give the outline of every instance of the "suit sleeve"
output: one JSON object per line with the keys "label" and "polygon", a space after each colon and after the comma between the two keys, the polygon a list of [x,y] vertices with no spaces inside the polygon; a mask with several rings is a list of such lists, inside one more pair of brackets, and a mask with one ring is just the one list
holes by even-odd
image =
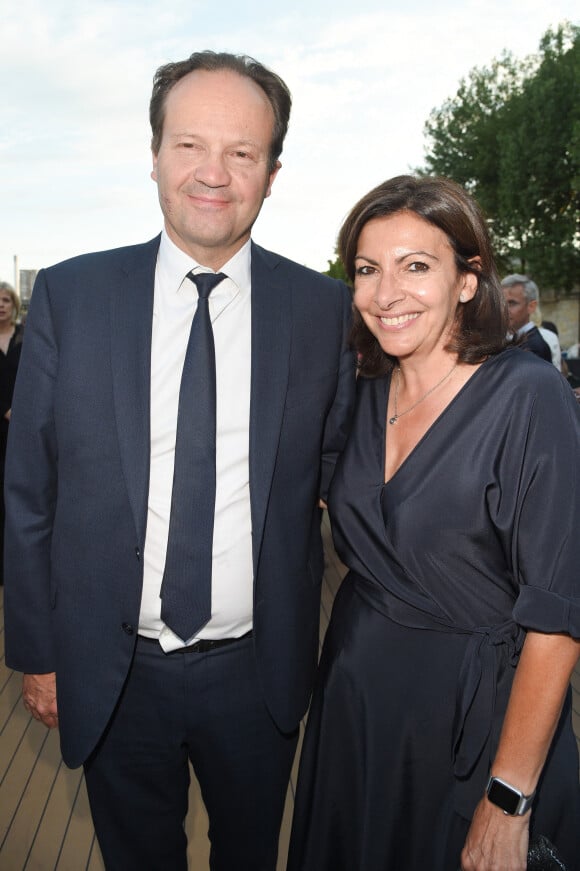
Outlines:
{"label": "suit sleeve", "polygon": [[53,403],[58,360],[58,354],[49,299],[46,274],[43,270],[37,277],[29,311],[14,395],[9,433],[5,475],[6,528],[5,543],[5,642],[7,666],[26,673],[47,673],[55,670],[54,658],[50,626],[52,605],[50,575],[50,550],[57,489],[57,451]]}
{"label": "suit sleeve", "polygon": [[356,369],[354,352],[350,348],[348,343],[352,320],[352,305],[351,294],[346,285],[341,282],[341,343],[337,385],[334,400],[326,419],[323,441],[321,476],[320,498],[326,501],[330,484],[338,458],[344,447],[350,428],[355,396]]}

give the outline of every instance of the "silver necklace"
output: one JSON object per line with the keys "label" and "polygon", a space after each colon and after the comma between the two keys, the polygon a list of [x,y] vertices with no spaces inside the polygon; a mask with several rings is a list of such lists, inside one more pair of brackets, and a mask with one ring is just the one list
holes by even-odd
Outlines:
{"label": "silver necklace", "polygon": [[457,361],[448,373],[442,378],[418,400],[408,408],[400,413],[398,411],[398,398],[400,379],[400,367],[396,367],[396,380],[394,400],[394,415],[388,419],[388,423],[391,425],[395,424],[401,417],[409,413],[427,398],[432,393],[448,379],[457,367],[458,363]]}

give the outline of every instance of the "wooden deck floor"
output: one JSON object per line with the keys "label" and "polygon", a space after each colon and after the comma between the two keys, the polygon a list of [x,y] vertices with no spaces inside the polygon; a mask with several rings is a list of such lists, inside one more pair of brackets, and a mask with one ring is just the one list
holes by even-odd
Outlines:
{"label": "wooden deck floor", "polygon": [[[105,871],[92,826],[82,770],[69,771],[61,760],[57,734],[36,722],[24,709],[20,700],[21,676],[6,669],[3,653],[3,619],[0,641],[0,871]],[[186,824],[189,840],[189,866],[192,871],[208,871],[209,845],[207,839],[207,820],[196,782],[193,778],[190,793],[190,811]],[[323,589],[320,625],[322,638],[326,629],[334,596],[345,573],[330,545],[328,523],[325,517],[326,568]],[[277,871],[285,871],[297,765],[295,764],[289,788],[280,840],[280,857]],[[574,724],[580,748],[580,665],[574,676]]]}

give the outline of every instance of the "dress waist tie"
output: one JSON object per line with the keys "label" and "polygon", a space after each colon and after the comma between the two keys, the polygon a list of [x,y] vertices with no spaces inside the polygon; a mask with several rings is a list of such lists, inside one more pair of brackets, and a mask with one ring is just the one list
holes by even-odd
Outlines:
{"label": "dress waist tie", "polygon": [[515,669],[525,636],[524,630],[512,621],[507,621],[499,626],[491,627],[477,627],[470,630],[457,630],[461,632],[469,631],[471,635],[467,644],[458,679],[455,713],[453,728],[453,768],[456,779],[455,810],[466,818],[471,819],[476,806],[483,794],[491,763],[496,750],[513,676],[513,670],[499,690],[498,683],[507,664]]}
{"label": "dress waist tie", "polygon": [[[373,608],[397,623],[407,627],[469,636],[458,676],[451,750],[456,786],[454,803],[456,812],[470,820],[477,804],[483,795],[491,763],[497,744],[513,676],[526,632],[511,619],[497,626],[466,627],[453,624],[439,614],[430,613],[400,599],[354,572],[350,572],[347,579],[353,583],[355,591]],[[502,682],[507,665],[511,667]]]}

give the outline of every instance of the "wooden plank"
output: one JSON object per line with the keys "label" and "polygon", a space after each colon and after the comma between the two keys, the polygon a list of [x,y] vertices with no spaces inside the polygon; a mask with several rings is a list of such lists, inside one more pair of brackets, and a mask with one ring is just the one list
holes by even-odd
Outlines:
{"label": "wooden plank", "polygon": [[77,790],[55,868],[55,871],[78,871],[87,867],[91,852],[94,834],[88,798],[84,781],[84,777],[80,777]]}
{"label": "wooden plank", "polygon": [[193,869],[205,871],[209,868],[209,858],[210,846],[208,836],[208,830],[209,822],[198,782],[190,765],[190,772],[191,780],[188,798],[189,808],[185,825],[185,829],[188,839],[188,866]]}
{"label": "wooden plank", "polygon": [[0,721],[2,725],[0,732],[0,786],[4,779],[22,740],[25,731],[32,719],[23,707],[20,695],[20,677],[14,674],[13,679],[0,697]]}
{"label": "wooden plank", "polygon": [[15,814],[3,845],[3,851],[10,856],[15,868],[25,867],[47,805],[61,761],[58,734],[53,732],[46,735],[28,781],[25,785]]}
{"label": "wooden plank", "polygon": [[93,836],[93,840],[91,846],[91,850],[86,871],[105,871],[104,865],[96,837],[97,836]]}
{"label": "wooden plank", "polygon": [[[75,812],[75,801],[83,778],[82,769],[71,770],[64,765],[59,755],[59,761],[55,768],[55,774],[44,810],[36,831],[34,841],[31,845],[27,864],[21,871],[46,871],[56,869],[61,855],[71,817]],[[91,833],[86,833],[87,840],[86,851],[88,855],[92,847],[93,834],[91,822]],[[101,861],[96,867],[99,871],[105,871]],[[77,870],[81,871],[84,866],[77,864]],[[101,854],[97,852],[99,859]]]}
{"label": "wooden plank", "polygon": [[[11,679],[14,673],[6,666],[4,654],[0,659],[0,693],[2,692],[7,684]],[[2,639],[0,639],[0,644],[2,643]]]}
{"label": "wooden plank", "polygon": [[3,850],[9,834],[10,829],[16,819],[22,799],[34,770],[37,759],[48,736],[47,730],[42,727],[42,732],[35,728],[36,721],[29,721],[20,739],[0,785],[0,807],[2,811],[0,819],[0,850]]}

